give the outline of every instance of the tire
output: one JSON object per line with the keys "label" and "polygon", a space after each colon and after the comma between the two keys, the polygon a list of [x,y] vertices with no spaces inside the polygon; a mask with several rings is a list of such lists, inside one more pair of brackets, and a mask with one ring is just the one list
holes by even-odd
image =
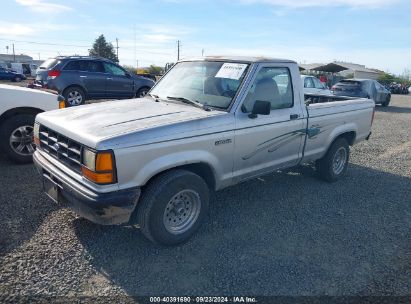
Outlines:
{"label": "tire", "polygon": [[383,103],[382,104],[383,107],[387,107],[389,104],[390,103],[391,95],[388,95],[387,98],[387,100]]}
{"label": "tire", "polygon": [[73,86],[64,90],[63,96],[67,102],[68,106],[76,106],[84,104],[86,100],[86,96],[83,89],[77,86]]}
{"label": "tire", "polygon": [[18,76],[14,78],[13,81],[16,82],[21,82],[22,81],[21,77]]}
{"label": "tire", "polygon": [[324,157],[316,161],[316,168],[320,178],[328,182],[334,182],[338,180],[345,175],[348,166],[349,156],[349,152],[350,152],[348,143],[345,138],[337,138],[333,143],[327,152]]}
{"label": "tire", "polygon": [[20,115],[14,116],[4,121],[0,128],[0,147],[9,159],[16,163],[24,164],[32,162],[32,155],[36,149],[33,140],[33,128],[36,115],[22,114]]}
{"label": "tire", "polygon": [[137,98],[141,98],[143,97],[149,92],[150,88],[146,87],[142,87],[144,88],[140,88],[137,92],[135,97]]}
{"label": "tire", "polygon": [[131,220],[131,224],[139,224],[143,235],[155,244],[169,246],[180,244],[186,242],[197,230],[206,216],[208,211],[209,199],[209,190],[207,185],[201,177],[189,171],[177,169],[167,172],[156,177],[147,187],[144,191]]}

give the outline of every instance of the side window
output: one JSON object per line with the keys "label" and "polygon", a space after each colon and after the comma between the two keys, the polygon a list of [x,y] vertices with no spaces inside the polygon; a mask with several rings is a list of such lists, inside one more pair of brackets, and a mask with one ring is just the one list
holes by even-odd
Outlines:
{"label": "side window", "polygon": [[90,72],[104,72],[104,69],[102,63],[98,61],[87,61],[87,71]]}
{"label": "side window", "polygon": [[246,97],[242,108],[244,112],[251,112],[256,100],[269,101],[271,104],[271,110],[289,108],[293,106],[293,92],[290,72],[288,68],[276,67],[278,68],[270,67],[268,68],[262,68],[258,73],[255,80]]}
{"label": "side window", "polygon": [[320,89],[324,89],[324,88],[323,84],[318,80],[320,79],[314,78],[311,79],[315,82],[314,83],[315,88]]}
{"label": "side window", "polygon": [[307,88],[314,88],[314,84],[311,77],[306,77],[304,81],[304,87]]}
{"label": "side window", "polygon": [[119,76],[125,76],[126,74],[126,72],[124,70],[117,66],[113,64],[108,63],[104,63],[105,72],[111,74]]}
{"label": "side window", "polygon": [[79,71],[80,69],[79,61],[77,60],[71,60],[73,61],[69,61],[63,69],[63,70],[72,71]]}

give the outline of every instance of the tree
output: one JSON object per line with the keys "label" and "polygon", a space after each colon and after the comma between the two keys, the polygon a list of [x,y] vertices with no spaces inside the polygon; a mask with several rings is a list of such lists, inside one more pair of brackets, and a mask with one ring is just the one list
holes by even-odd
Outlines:
{"label": "tree", "polygon": [[390,84],[390,83],[395,81],[397,80],[395,76],[387,73],[383,73],[383,74],[379,76],[378,81],[384,84]]}
{"label": "tree", "polygon": [[151,64],[148,70],[149,73],[153,75],[157,75],[157,76],[162,74],[163,72],[163,68],[158,66],[152,65]]}
{"label": "tree", "polygon": [[95,41],[93,45],[92,49],[89,50],[89,55],[92,56],[97,56],[101,57],[106,58],[113,61],[118,62],[118,59],[115,53],[114,48],[112,44],[107,42],[103,34],[102,33]]}

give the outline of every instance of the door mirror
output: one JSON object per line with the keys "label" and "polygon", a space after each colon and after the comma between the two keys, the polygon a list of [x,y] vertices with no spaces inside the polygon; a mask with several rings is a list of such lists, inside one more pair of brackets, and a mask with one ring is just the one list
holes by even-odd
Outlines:
{"label": "door mirror", "polygon": [[127,71],[125,75],[127,78],[131,78],[132,77],[130,73],[128,72]]}
{"label": "door mirror", "polygon": [[269,115],[271,110],[271,103],[268,101],[257,100],[254,104],[252,111],[249,115],[250,118],[257,118],[257,115]]}

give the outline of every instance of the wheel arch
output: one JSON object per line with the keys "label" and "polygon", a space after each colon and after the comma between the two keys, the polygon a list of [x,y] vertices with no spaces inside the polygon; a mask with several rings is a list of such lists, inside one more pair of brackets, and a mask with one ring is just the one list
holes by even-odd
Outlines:
{"label": "wheel arch", "polygon": [[327,148],[326,151],[328,151],[335,141],[341,138],[343,138],[347,140],[347,142],[349,145],[350,146],[354,145],[356,137],[356,131],[350,130],[352,131],[347,131],[340,133],[336,136],[334,138],[330,143]]}
{"label": "wheel arch", "polygon": [[212,166],[204,162],[198,162],[196,163],[191,163],[187,164],[179,165],[165,169],[155,173],[146,180],[144,187],[148,185],[151,181],[160,175],[171,171],[180,169],[181,170],[185,170],[193,173],[201,177],[205,181],[211,191],[216,189],[216,176]]}
{"label": "wheel arch", "polygon": [[89,96],[88,92],[85,87],[79,84],[75,83],[68,85],[67,87],[62,90],[61,94],[64,95],[66,91],[70,88],[77,87],[79,88],[84,92],[86,99],[89,97],[88,94]]}
{"label": "wheel arch", "polygon": [[36,115],[45,111],[42,110],[37,108],[29,107],[19,107],[17,108],[10,109],[0,115],[0,125],[6,120],[10,118],[11,117],[19,115],[25,115],[29,114]]}

